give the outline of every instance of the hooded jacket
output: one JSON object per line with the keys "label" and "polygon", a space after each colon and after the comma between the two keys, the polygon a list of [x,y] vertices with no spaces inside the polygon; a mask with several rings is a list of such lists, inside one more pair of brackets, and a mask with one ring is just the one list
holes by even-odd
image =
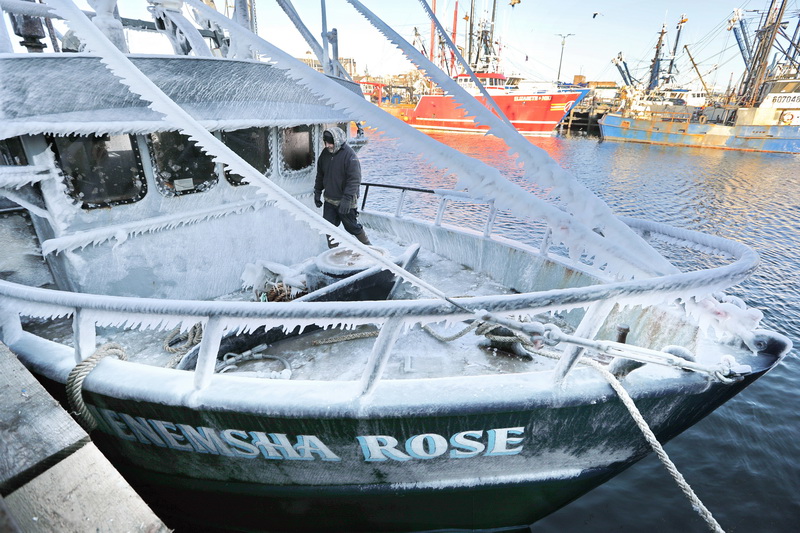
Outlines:
{"label": "hooded jacket", "polygon": [[350,196],[352,200],[351,208],[357,207],[357,201],[361,179],[361,170],[360,163],[354,151],[346,142],[346,136],[343,130],[337,127],[333,127],[324,131],[332,134],[334,142],[334,149],[332,154],[326,147],[320,154],[317,161],[317,171],[314,189],[316,193],[324,191],[325,201],[338,206],[343,196]]}

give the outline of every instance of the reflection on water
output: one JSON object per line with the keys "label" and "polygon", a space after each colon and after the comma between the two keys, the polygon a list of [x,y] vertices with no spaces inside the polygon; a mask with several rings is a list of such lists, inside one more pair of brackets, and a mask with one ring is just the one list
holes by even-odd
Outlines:
{"label": "reflection on water", "polygon": [[[616,213],[703,231],[740,241],[754,248],[761,255],[762,265],[753,277],[730,291],[764,313],[764,326],[782,332],[800,345],[800,156],[598,142],[596,138],[553,138],[529,139],[610,205]],[[667,451],[696,492],[725,530],[744,532],[794,532],[800,512],[800,411],[796,407],[799,400],[800,364],[794,351],[777,369],[665,447]],[[706,531],[705,526],[656,458],[649,457],[616,478],[532,527],[536,533],[571,531]],[[452,188],[455,177],[428,165],[418,156],[397,152],[375,135],[360,153],[365,181],[429,188]],[[430,136],[496,167],[506,176],[525,187],[524,177],[502,141],[474,134],[437,133]],[[500,214],[494,231],[536,244],[541,229]],[[409,194],[404,212],[434,215],[439,203]],[[471,228],[482,230],[486,214],[479,208],[464,208],[456,212]]]}

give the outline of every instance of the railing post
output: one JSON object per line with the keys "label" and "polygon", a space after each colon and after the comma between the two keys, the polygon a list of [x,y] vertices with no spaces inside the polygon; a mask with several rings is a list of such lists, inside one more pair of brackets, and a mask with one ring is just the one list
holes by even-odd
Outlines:
{"label": "railing post", "polygon": [[401,189],[401,191],[394,217],[400,217],[400,216],[404,202],[406,190],[405,189]]}
{"label": "railing post", "polygon": [[542,240],[540,248],[540,253],[545,256],[548,254],[551,243],[551,239],[552,233],[551,229],[548,227]]}
{"label": "railing post", "polygon": [[440,200],[438,209],[434,224],[437,226],[441,226],[442,221],[444,213],[448,199],[446,197],[442,197]]}
{"label": "railing post", "polygon": [[222,321],[219,317],[210,317],[205,326],[198,354],[198,359],[195,371],[194,381],[195,389],[200,390],[208,386],[214,373],[219,349],[224,328]]}
{"label": "railing post", "polygon": [[7,305],[0,306],[0,340],[7,345],[9,345],[17,341],[22,335],[23,331],[19,314],[11,308],[11,303]]}
{"label": "railing post", "polygon": [[363,211],[365,208],[368,192],[370,187],[369,183],[364,186],[364,194],[362,200],[361,210]]}
{"label": "railing post", "polygon": [[393,346],[397,339],[401,331],[404,321],[400,318],[389,318],[380,329],[380,333],[375,342],[368,360],[367,365],[361,380],[361,397],[365,396],[373,391],[383,372],[390,356]]}
{"label": "railing post", "polygon": [[75,352],[75,362],[79,363],[94,354],[96,350],[96,333],[95,324],[90,312],[80,308],[76,308],[73,319],[73,341]]}
{"label": "railing post", "polygon": [[489,203],[490,209],[487,222],[484,231],[483,236],[488,237],[490,236],[493,225],[497,212],[495,205],[494,200],[490,200]]}

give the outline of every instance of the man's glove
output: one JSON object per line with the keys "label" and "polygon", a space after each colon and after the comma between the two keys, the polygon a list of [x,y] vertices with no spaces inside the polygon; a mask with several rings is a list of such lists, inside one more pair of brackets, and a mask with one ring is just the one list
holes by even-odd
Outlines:
{"label": "man's glove", "polygon": [[342,198],[338,207],[338,213],[341,215],[345,215],[350,211],[352,202],[352,196],[344,195]]}
{"label": "man's glove", "polygon": [[314,203],[317,208],[318,208],[322,207],[323,203],[321,199],[321,191],[315,191],[314,194]]}

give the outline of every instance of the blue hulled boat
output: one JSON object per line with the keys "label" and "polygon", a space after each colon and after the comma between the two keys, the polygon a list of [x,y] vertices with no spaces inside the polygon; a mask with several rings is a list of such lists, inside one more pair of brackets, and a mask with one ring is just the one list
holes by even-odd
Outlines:
{"label": "blue hulled boat", "polygon": [[[760,27],[753,38],[747,39],[741,13],[735,13],[730,22],[741,48],[746,65],[745,75],[737,93],[713,100],[709,94],[709,102],[701,106],[688,106],[683,102],[653,101],[652,95],[666,92],[664,88],[658,86],[661,47],[657,46],[650,83],[646,90],[638,90],[629,86],[618,110],[606,114],[599,122],[603,139],[611,141],[763,152],[800,153],[800,79],[797,66],[798,33],[794,32],[794,41],[787,39],[781,28],[785,23],[787,1],[772,0]],[[777,50],[776,58],[769,55]]]}

